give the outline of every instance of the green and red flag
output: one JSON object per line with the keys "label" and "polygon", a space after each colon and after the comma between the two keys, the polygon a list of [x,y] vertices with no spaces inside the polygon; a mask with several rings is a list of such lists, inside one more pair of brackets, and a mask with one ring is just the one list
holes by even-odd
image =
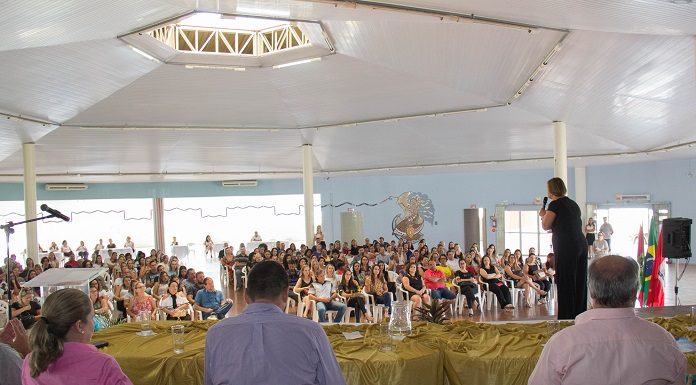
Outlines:
{"label": "green and red flag", "polygon": [[658,237],[652,272],[652,276],[650,280],[650,285],[647,300],[647,307],[660,307],[664,306],[664,295],[666,262],[663,256],[662,230],[660,230]]}
{"label": "green and red flag", "polygon": [[658,225],[655,217],[651,222],[648,239],[648,248],[643,263],[641,286],[639,297],[642,307],[657,307],[664,306],[664,279],[665,261],[662,255],[662,243],[661,230],[658,235]]}
{"label": "green and red flag", "polygon": [[645,271],[645,253],[644,249],[645,239],[643,230],[643,226],[641,223],[637,237],[638,246],[637,249],[637,261],[639,261],[641,265],[641,286],[638,294],[638,298],[641,306],[641,308],[644,304],[643,286],[644,278],[643,272]]}

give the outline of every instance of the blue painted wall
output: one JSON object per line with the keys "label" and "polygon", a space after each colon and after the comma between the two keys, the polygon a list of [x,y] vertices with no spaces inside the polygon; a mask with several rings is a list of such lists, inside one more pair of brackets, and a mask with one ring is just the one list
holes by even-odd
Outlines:
{"label": "blue painted wall", "polygon": [[[423,230],[426,239],[462,241],[463,235],[463,209],[475,205],[486,208],[488,216],[493,215],[496,204],[505,201],[511,204],[531,204],[534,198],[545,194],[545,181],[553,175],[553,169],[538,170],[518,170],[379,177],[368,176],[315,178],[315,193],[321,193],[323,204],[338,205],[344,202],[377,204],[373,207],[363,206],[356,208],[363,213],[365,236],[373,238],[383,235],[390,239],[392,219],[402,211],[394,199],[388,200],[389,196],[396,197],[406,191],[425,193],[433,201],[436,225],[426,224]],[[688,175],[692,164],[696,165],[696,159],[647,162],[587,168],[587,201],[597,203],[614,202],[616,193],[650,193],[653,201],[671,201],[673,216],[696,218],[696,177]],[[41,184],[37,187],[38,200],[176,197],[264,195],[302,193],[302,180],[261,180],[256,188],[223,188],[219,182],[91,184],[87,190],[75,192],[46,192]],[[327,239],[340,238],[340,213],[350,206],[345,205],[339,208],[325,207],[322,212],[324,229]],[[22,200],[22,184],[0,184],[0,200]],[[570,196],[574,190],[573,171],[568,172]],[[495,242],[495,233],[488,233],[489,244]]]}

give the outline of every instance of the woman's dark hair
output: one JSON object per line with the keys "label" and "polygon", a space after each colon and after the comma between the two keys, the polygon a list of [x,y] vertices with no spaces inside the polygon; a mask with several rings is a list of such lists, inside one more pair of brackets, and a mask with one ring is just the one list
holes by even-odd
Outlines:
{"label": "woman's dark hair", "polygon": [[78,289],[68,288],[53,293],[46,298],[42,310],[42,315],[32,327],[29,339],[29,344],[32,351],[29,360],[30,376],[35,378],[45,371],[49,365],[62,355],[65,337],[77,320],[87,322],[87,318],[91,313],[92,305],[88,295]]}
{"label": "woman's dark hair", "polygon": [[288,276],[283,266],[273,261],[268,260],[257,263],[251,270],[248,275],[247,292],[250,298],[254,301],[257,299],[275,299],[282,293],[287,292],[289,284]]}
{"label": "woman's dark hair", "polygon": [[417,278],[420,277],[420,274],[417,267],[417,262],[416,264],[412,263],[408,262],[410,263],[407,263],[404,269],[406,275],[410,275],[410,267],[412,266],[416,266],[416,271],[414,276],[412,276]]}
{"label": "woman's dark hair", "polygon": [[[342,275],[340,284],[339,285],[340,288],[343,288],[343,290],[349,289],[350,290],[352,286],[355,290],[358,287],[354,287],[353,282],[356,278],[353,276],[353,272],[350,270],[346,270],[346,272]],[[346,273],[348,273],[351,275],[350,280],[351,281],[347,281]]]}

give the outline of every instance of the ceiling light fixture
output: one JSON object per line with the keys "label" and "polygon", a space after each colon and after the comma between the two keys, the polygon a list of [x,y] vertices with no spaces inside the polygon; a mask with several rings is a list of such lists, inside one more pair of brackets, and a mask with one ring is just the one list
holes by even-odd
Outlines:
{"label": "ceiling light fixture", "polygon": [[555,45],[552,50],[548,53],[544,59],[535,69],[529,77],[513,96],[512,99],[517,99],[522,96],[522,95],[531,84],[536,79],[542,74],[546,67],[552,59],[563,47],[563,40],[565,39],[565,35],[564,38]]}
{"label": "ceiling light fixture", "polygon": [[185,68],[190,69],[205,69],[228,70],[237,71],[241,72],[246,70],[246,68],[245,67],[235,66],[213,65],[205,65],[191,64],[187,64],[186,63]]}
{"label": "ceiling light fixture", "polygon": [[274,69],[278,69],[297,65],[304,64],[317,61],[321,61],[323,59],[320,57],[316,57],[314,58],[306,59],[275,65],[273,67]]}

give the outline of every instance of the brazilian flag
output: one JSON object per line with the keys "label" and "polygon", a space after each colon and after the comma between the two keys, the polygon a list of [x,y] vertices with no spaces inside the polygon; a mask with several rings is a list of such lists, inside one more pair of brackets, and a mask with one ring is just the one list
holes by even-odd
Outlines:
{"label": "brazilian flag", "polygon": [[658,233],[658,227],[656,217],[651,221],[648,239],[648,247],[647,252],[643,261],[640,297],[641,306],[645,307],[647,303],[651,280],[653,273],[657,245]]}

